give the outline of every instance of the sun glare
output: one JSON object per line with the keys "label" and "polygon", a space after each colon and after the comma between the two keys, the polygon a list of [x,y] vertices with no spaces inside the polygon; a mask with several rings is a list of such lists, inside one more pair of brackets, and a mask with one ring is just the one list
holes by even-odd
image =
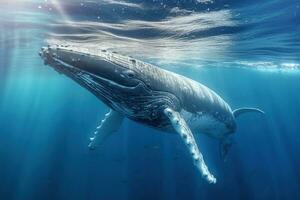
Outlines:
{"label": "sun glare", "polygon": [[46,2],[49,2],[59,13],[63,19],[64,19],[65,23],[70,23],[70,21],[71,21],[69,17],[61,5],[60,2],[59,2],[56,0],[48,0],[48,1],[46,0]]}

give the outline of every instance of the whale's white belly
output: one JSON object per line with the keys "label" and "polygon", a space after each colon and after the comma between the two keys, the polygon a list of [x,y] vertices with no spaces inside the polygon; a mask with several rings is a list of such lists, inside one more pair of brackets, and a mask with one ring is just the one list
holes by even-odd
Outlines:
{"label": "whale's white belly", "polygon": [[212,116],[206,113],[200,112],[196,113],[192,113],[183,109],[180,113],[187,123],[192,131],[192,132],[197,133],[202,133],[215,138],[222,138],[227,131],[228,131],[225,124],[216,119]]}

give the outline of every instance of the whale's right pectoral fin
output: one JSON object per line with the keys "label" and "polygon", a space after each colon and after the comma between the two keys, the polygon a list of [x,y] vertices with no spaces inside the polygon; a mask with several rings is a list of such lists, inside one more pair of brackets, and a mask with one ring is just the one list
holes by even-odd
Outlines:
{"label": "whale's right pectoral fin", "polygon": [[197,145],[193,135],[190,129],[185,121],[180,115],[179,113],[170,108],[166,108],[165,110],[164,108],[164,113],[169,119],[173,127],[179,134],[188,148],[190,153],[192,156],[195,165],[200,171],[203,177],[210,183],[216,183],[216,179],[215,178],[209,171],[205,163],[202,155]]}
{"label": "whale's right pectoral fin", "polygon": [[116,111],[110,110],[105,116],[105,117],[101,122],[100,124],[96,129],[93,135],[90,139],[90,142],[88,146],[91,150],[95,149],[97,146],[101,145],[106,138],[111,134],[114,132],[116,132],[119,128],[120,127],[124,117]]}

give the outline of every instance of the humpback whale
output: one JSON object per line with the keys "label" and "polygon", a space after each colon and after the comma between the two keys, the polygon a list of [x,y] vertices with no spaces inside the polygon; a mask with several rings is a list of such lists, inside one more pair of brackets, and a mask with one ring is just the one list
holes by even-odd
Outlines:
{"label": "humpback whale", "polygon": [[235,119],[242,114],[249,112],[265,113],[261,109],[247,107],[234,110],[217,94],[212,90],[200,83],[186,77],[127,56],[105,50],[98,50],[92,53],[83,49],[73,47],[58,45],[48,45],[47,47],[43,47],[39,53],[45,64],[50,66],[60,73],[61,73],[72,79],[92,93],[110,108],[110,112],[106,114],[104,118],[99,125],[90,140],[89,148],[93,149],[104,142],[107,137],[117,130],[121,126],[122,122],[125,117],[137,122],[160,130],[164,132],[177,133],[181,138],[190,154],[194,164],[204,178],[210,183],[216,183],[216,179],[210,171],[205,163],[203,156],[196,142],[193,134],[198,133],[202,133],[214,138],[220,140],[220,148],[221,156],[225,158],[232,143],[231,141],[233,134],[236,130],[236,124]]}

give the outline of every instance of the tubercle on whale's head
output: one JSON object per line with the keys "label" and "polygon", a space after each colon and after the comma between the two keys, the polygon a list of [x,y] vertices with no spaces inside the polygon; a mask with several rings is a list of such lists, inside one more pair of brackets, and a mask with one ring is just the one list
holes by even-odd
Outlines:
{"label": "tubercle on whale's head", "polygon": [[135,72],[125,65],[124,66],[114,64],[106,59],[105,55],[97,55],[91,54],[83,50],[74,48],[68,46],[56,45],[49,45],[46,47],[42,47],[39,53],[43,60],[44,60],[44,64],[49,65],[57,71],[64,74],[69,75],[76,72],[78,74],[80,73],[85,74],[106,80],[120,85],[127,86],[135,86],[139,83],[135,78]]}

